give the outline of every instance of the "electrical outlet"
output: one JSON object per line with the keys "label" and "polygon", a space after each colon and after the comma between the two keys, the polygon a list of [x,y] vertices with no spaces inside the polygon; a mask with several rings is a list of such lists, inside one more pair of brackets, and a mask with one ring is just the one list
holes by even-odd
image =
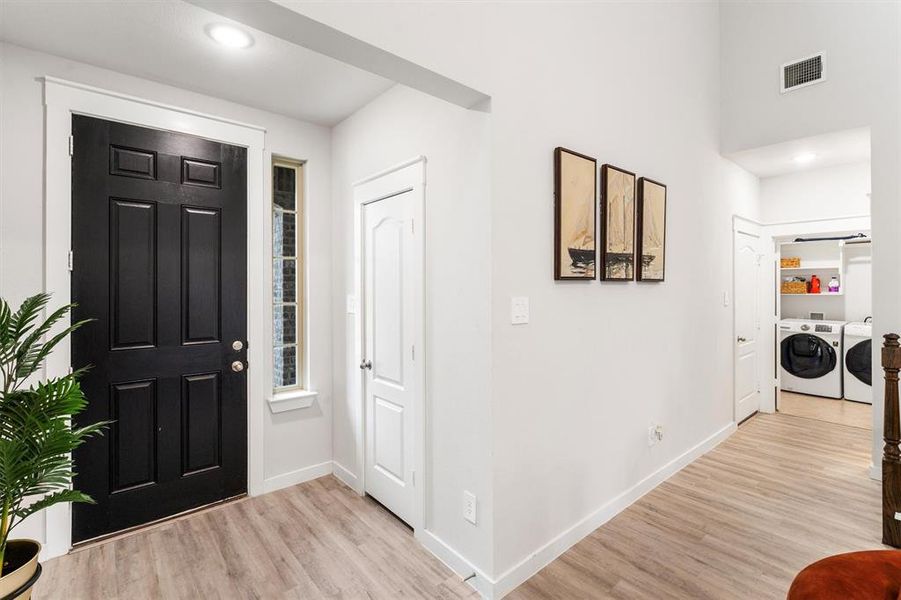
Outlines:
{"label": "electrical outlet", "polygon": [[654,424],[648,428],[647,437],[648,446],[651,447],[663,440],[664,434],[664,429],[662,425],[658,425]]}
{"label": "electrical outlet", "polygon": [[476,524],[477,520],[477,499],[475,495],[468,491],[463,491],[463,517],[472,524]]}

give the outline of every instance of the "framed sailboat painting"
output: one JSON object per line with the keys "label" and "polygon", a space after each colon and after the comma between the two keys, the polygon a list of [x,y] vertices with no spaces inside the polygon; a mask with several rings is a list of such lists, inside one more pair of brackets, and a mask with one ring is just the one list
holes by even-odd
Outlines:
{"label": "framed sailboat painting", "polygon": [[630,281],[634,279],[635,245],[635,194],[636,174],[608,164],[604,164],[601,170],[601,238],[600,269],[601,279],[609,281]]}
{"label": "framed sailboat painting", "polygon": [[596,208],[597,164],[595,159],[558,146],[555,151],[555,280],[595,280],[596,249]]}
{"label": "framed sailboat painting", "polygon": [[638,232],[638,250],[640,258],[638,266],[638,281],[664,281],[665,269],[666,185],[643,177],[638,181],[638,211],[639,215]]}

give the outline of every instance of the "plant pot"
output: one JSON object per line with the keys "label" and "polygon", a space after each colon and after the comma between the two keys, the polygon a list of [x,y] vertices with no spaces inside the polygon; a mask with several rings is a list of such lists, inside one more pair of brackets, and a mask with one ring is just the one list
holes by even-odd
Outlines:
{"label": "plant pot", "polygon": [[[38,563],[38,559],[41,548],[41,544],[34,540],[22,539],[8,541],[4,559],[6,569],[0,579],[0,599],[21,600],[27,600],[31,598],[31,590],[40,575],[40,567]],[[15,592],[18,595],[12,596]]]}

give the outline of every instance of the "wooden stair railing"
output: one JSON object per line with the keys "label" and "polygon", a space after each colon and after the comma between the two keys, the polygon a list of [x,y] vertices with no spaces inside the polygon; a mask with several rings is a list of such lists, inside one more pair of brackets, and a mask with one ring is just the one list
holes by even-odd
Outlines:
{"label": "wooden stair railing", "polygon": [[901,547],[901,482],[901,414],[899,414],[899,370],[901,370],[901,346],[898,334],[885,334],[882,352],[882,365],[885,375],[884,408],[884,450],[882,463],[883,521],[882,543],[894,547]]}

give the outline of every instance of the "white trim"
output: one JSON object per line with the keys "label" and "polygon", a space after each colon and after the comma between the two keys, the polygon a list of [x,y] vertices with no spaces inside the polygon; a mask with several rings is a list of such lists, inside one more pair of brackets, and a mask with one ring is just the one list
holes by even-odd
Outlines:
{"label": "white trim", "polygon": [[[427,503],[430,480],[425,458],[427,454],[428,385],[426,379],[427,349],[425,331],[426,296],[425,251],[425,199],[426,157],[418,156],[354,183],[354,294],[358,301],[358,309],[354,315],[354,361],[349,368],[354,369],[362,361],[364,338],[363,316],[365,312],[364,285],[362,263],[362,221],[364,205],[405,191],[412,191],[414,195],[414,226],[413,240],[417,247],[415,271],[419,274],[419,307],[414,307],[415,337],[414,346],[417,351],[415,366],[417,372],[418,388],[414,395],[419,400],[413,411],[414,433],[413,470],[416,474],[414,488],[416,495],[411,525],[415,532],[428,527]],[[365,374],[359,370],[356,390],[347,390],[358,408],[355,428],[356,460],[359,470],[357,491],[361,493],[365,491]],[[369,186],[366,194],[359,193],[362,185]]]}
{"label": "white trim", "polygon": [[764,227],[786,225],[821,223],[836,221],[843,221],[855,219],[870,219],[871,215],[852,215],[833,217],[784,221],[780,221],[764,222],[737,214],[733,214],[733,224],[737,221],[743,221]]}
{"label": "white trim", "polygon": [[281,489],[299,484],[328,475],[332,473],[333,465],[332,461],[328,461],[317,464],[265,479],[263,483],[263,493],[269,493]]}
{"label": "white trim", "polygon": [[417,157],[409,159],[374,174],[365,177],[352,183],[352,187],[356,187],[374,180],[385,176],[420,162],[426,163],[426,157],[421,155],[417,156]]}
{"label": "white trim", "polygon": [[736,424],[732,422],[666,464],[594,511],[548,542],[497,578],[493,585],[492,594],[485,597],[500,598],[513,590],[586,536],[624,510],[680,470],[716,446],[736,431]]}
{"label": "white trim", "polygon": [[310,407],[318,396],[318,392],[300,389],[291,389],[293,390],[282,391],[270,396],[267,400],[270,410],[273,414]]}
{"label": "white trim", "polygon": [[363,495],[363,490],[361,486],[361,479],[356,476],[351,470],[336,461],[333,461],[333,475],[343,483],[360,495]]}
{"label": "white trim", "polygon": [[[45,136],[44,289],[52,293],[56,305],[70,302],[70,273],[68,269],[68,255],[71,248],[71,159],[68,148],[73,113],[168,131],[184,133],[247,148],[247,207],[248,263],[247,282],[248,298],[247,313],[248,361],[250,365],[267,365],[265,349],[270,347],[271,335],[266,317],[269,313],[267,274],[271,269],[268,249],[266,245],[269,205],[265,200],[265,129],[82,84],[44,76]],[[271,390],[271,374],[258,367],[248,369],[247,384],[248,431],[248,494],[254,496],[264,492],[263,432],[266,390]],[[49,508],[45,517],[46,537],[42,559],[65,554],[71,546],[71,507],[65,504]],[[45,376],[52,377],[67,374],[70,364],[70,344],[65,339],[47,360]]]}
{"label": "white trim", "polygon": [[489,599],[494,598],[496,582],[470,562],[445,542],[429,530],[415,531],[415,538],[448,568],[464,579],[475,576],[465,582],[479,592],[482,598]]}

